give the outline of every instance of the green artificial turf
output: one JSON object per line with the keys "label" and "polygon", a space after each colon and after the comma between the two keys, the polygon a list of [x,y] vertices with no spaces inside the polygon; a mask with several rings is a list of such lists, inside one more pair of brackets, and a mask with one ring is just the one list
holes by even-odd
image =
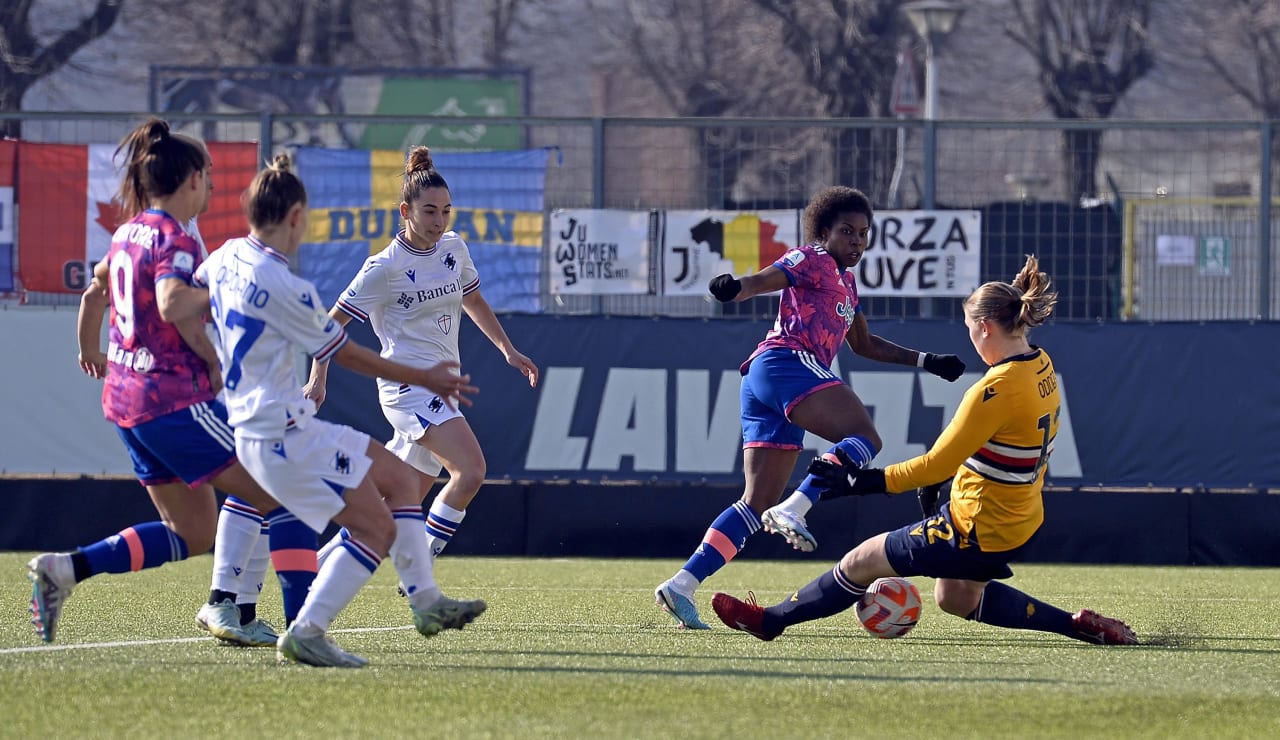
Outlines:
{"label": "green artificial turf", "polygon": [[[863,632],[852,612],[796,627],[769,644],[721,626],[709,607],[713,591],[754,592],[762,603],[774,603],[822,572],[829,563],[742,560],[731,564],[705,584],[697,599],[711,632],[682,631],[653,604],[652,589],[681,565],[675,560],[542,559],[441,557],[436,578],[454,598],[486,598],[490,610],[467,629],[427,639],[416,634],[389,561],[333,625],[333,637],[347,649],[369,659],[370,667],[349,671],[277,664],[273,648],[245,649],[219,645],[195,628],[193,615],[207,593],[212,560],[206,556],[137,574],[98,577],[78,586],[65,608],[56,644],[43,646],[29,624],[25,553],[0,554],[0,737],[487,737],[628,738],[989,737],[1280,737],[1280,571],[1271,569],[1018,565],[1011,584],[1071,612],[1086,607],[1127,620],[1146,644],[1135,647],[1097,647],[1055,635],[988,627],[941,613],[932,602],[932,581],[914,578],[926,601],[920,624],[903,640],[877,640]],[[269,574],[259,614],[280,621],[279,593]]]}

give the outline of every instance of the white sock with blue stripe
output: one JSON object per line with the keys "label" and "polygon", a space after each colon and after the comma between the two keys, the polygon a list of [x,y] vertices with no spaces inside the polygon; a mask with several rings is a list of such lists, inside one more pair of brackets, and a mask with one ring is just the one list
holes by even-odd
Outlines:
{"label": "white sock with blue stripe", "polygon": [[438,555],[448,545],[466,514],[466,510],[458,510],[444,503],[438,495],[431,506],[426,518],[425,526],[429,548],[433,556]]}

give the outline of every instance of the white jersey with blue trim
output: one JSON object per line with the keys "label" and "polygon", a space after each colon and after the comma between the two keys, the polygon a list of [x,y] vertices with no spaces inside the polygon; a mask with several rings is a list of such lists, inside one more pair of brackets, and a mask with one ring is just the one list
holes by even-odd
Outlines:
{"label": "white jersey with blue trim", "polygon": [[313,284],[289,272],[286,256],[252,236],[229,240],[196,269],[194,283],[209,289],[217,350],[223,374],[229,420],[239,436],[262,439],[279,439],[291,425],[301,425],[316,412],[314,403],[303,396],[293,352],[294,345],[321,361],[329,360],[348,340],[344,327],[328,315]]}
{"label": "white jersey with blue trim", "polygon": [[[337,307],[357,320],[368,321],[381,342],[383,357],[414,367],[429,367],[446,360],[459,361],[459,333],[463,297],[479,287],[479,277],[465,242],[455,231],[445,233],[431,249],[423,250],[414,247],[403,231],[384,249],[368,258],[359,272],[338,298]],[[378,378],[380,399],[394,398],[402,384]]]}

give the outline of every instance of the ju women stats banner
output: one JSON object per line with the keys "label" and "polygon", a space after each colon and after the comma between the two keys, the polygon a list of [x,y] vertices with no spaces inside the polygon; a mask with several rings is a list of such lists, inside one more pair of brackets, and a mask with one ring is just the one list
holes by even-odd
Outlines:
{"label": "ju women stats banner", "polygon": [[[19,276],[26,291],[75,293],[84,290],[94,264],[106,254],[120,217],[114,198],[119,186],[123,161],[114,157],[117,144],[73,145],[17,142],[18,173],[16,191],[21,216],[17,233]],[[213,167],[214,190],[209,209],[198,217],[199,229],[209,249],[215,249],[228,239],[246,234],[248,228],[240,206],[240,197],[257,171],[257,144],[251,143],[208,142]]]}
{"label": "ju women stats banner", "polygon": [[[453,217],[449,227],[466,241],[480,278],[481,292],[496,311],[540,312],[540,282],[543,239],[543,196],[548,150],[531,150],[433,154],[433,163],[449,184]],[[309,228],[298,253],[298,273],[315,284],[325,304],[331,306],[370,254],[383,250],[403,227],[400,211],[405,155],[402,151],[378,150],[372,151],[298,147],[295,156],[298,171],[309,192]]]}
{"label": "ju women stats banner", "polygon": [[598,295],[603,294],[651,294],[650,267],[650,225],[653,218],[649,212],[610,210],[554,210],[550,216],[551,258],[550,292],[554,294]]}

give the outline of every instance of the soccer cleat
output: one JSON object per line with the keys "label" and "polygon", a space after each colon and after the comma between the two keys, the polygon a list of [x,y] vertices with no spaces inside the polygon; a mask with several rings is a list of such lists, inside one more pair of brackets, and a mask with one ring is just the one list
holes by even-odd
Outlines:
{"label": "soccer cleat", "polygon": [[241,629],[248,639],[247,646],[254,647],[268,647],[277,644],[279,635],[275,627],[265,620],[255,619],[246,624],[241,625]]}
{"label": "soccer cleat", "polygon": [[660,585],[655,591],[656,603],[668,614],[676,620],[681,629],[706,630],[711,628],[700,619],[696,605],[691,598],[675,590],[669,580]]}
{"label": "soccer cleat", "polygon": [[222,641],[239,645],[250,645],[249,639],[241,627],[239,609],[231,599],[225,599],[216,604],[205,604],[201,606],[196,616],[196,624],[207,631],[214,637]]}
{"label": "soccer cleat", "polygon": [[447,629],[462,629],[487,610],[487,604],[483,600],[463,601],[454,600],[446,596],[442,597],[428,608],[419,609],[411,607],[415,626],[419,633],[429,638]]}
{"label": "soccer cleat", "polygon": [[324,633],[311,637],[300,637],[290,628],[279,637],[277,644],[277,658],[281,663],[290,661],[318,667],[358,668],[367,665],[367,660],[359,656],[346,652]]}
{"label": "soccer cleat", "polygon": [[813,552],[817,546],[816,540],[807,528],[804,517],[780,506],[775,506],[766,510],[761,517],[762,524],[765,531],[781,535],[794,548],[803,552]]}
{"label": "soccer cleat", "polygon": [[748,592],[748,598],[744,601],[725,593],[714,593],[712,604],[714,611],[723,623],[733,629],[746,632],[763,641],[771,641],[781,633],[768,633],[763,626],[764,608],[758,605],[753,592]]}
{"label": "soccer cleat", "polygon": [[63,605],[72,592],[76,582],[70,556],[66,554],[46,553],[33,558],[28,564],[28,577],[32,582],[32,595],[30,603],[31,620],[43,642],[52,642],[55,637],[56,629]]}
{"label": "soccer cleat", "polygon": [[1089,610],[1083,610],[1072,616],[1072,624],[1078,639],[1102,645],[1137,645],[1139,642],[1135,632],[1122,621],[1101,615]]}

